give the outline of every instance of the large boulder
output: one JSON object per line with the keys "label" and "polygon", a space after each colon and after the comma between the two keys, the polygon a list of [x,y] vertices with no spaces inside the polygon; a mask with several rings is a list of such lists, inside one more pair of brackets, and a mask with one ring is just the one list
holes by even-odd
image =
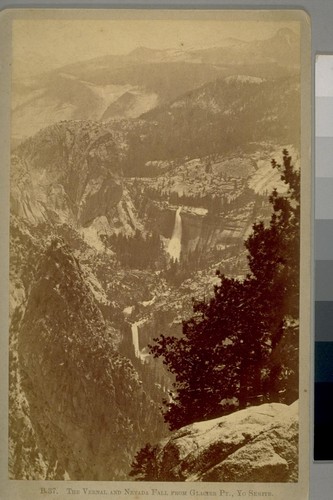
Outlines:
{"label": "large boulder", "polygon": [[260,406],[252,407],[212,420],[192,424],[180,429],[169,439],[158,446],[156,452],[156,468],[159,472],[158,480],[187,481],[198,481],[291,482],[297,481],[298,467],[298,403],[296,402],[290,406],[278,403],[264,404]]}

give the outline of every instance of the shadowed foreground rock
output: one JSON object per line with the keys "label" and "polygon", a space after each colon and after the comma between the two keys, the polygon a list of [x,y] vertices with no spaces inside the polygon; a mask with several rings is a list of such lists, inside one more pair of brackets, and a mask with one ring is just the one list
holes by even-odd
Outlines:
{"label": "shadowed foreground rock", "polygon": [[[19,334],[18,349],[22,384],[29,408],[31,425],[36,437],[38,448],[35,455],[39,457],[38,468],[30,474],[35,479],[49,479],[52,470],[52,479],[69,478],[73,480],[103,480],[126,479],[131,458],[135,450],[148,440],[153,439],[163,423],[157,407],[149,398],[143,389],[138,374],[129,360],[117,353],[113,346],[112,332],[108,328],[89,288],[84,279],[80,265],[62,239],[54,239],[41,260],[35,283],[30,294]],[[27,443],[22,441],[20,449],[16,449],[16,463],[25,459],[22,455]],[[42,459],[49,464],[49,470],[43,472],[39,463]],[[16,479],[22,478],[17,472]]]}
{"label": "shadowed foreground rock", "polygon": [[230,415],[211,420],[193,424],[180,429],[169,440],[161,442],[156,453],[156,468],[159,480],[186,481],[213,481],[276,482],[292,482],[297,481],[298,467],[298,401],[290,406],[278,403],[266,404],[239,411]]}

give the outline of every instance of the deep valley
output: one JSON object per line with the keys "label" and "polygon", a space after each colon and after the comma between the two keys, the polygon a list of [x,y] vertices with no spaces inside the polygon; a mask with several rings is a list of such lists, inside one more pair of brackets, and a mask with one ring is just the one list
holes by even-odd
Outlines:
{"label": "deep valley", "polygon": [[[14,82],[11,179],[10,273],[10,402],[9,467],[12,479],[126,480],[136,452],[147,443],[156,443],[171,436],[162,416],[163,401],[171,398],[175,374],[170,373],[160,359],[153,358],[149,347],[159,335],[182,337],[182,323],[193,315],[193,301],[210,299],[220,281],[219,273],[242,280],[250,271],[244,243],[256,221],[269,222],[272,208],[268,198],[275,187],[280,194],[286,190],[278,171],[271,168],[271,159],[282,162],[282,150],[287,148],[299,170],[300,120],[298,37],[289,29],[278,31],[267,43],[231,41],[224,47],[183,52],[139,48],[126,56],[109,56],[70,65],[32,79]],[[217,473],[197,471],[191,462],[191,473],[170,472],[176,479],[215,480]],[[295,466],[287,472],[288,450],[279,466],[281,481],[296,480]],[[279,419],[281,407],[266,410]],[[286,45],[291,46],[286,59],[280,57]],[[166,449],[160,461],[168,460]]]}

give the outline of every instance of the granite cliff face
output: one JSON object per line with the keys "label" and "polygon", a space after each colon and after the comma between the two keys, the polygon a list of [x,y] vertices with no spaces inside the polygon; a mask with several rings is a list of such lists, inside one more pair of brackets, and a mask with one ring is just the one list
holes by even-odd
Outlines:
{"label": "granite cliff face", "polygon": [[89,122],[63,122],[43,130],[17,148],[13,156],[11,203],[13,213],[35,224],[48,221],[68,223],[83,227],[99,216],[103,216],[111,222],[117,214],[118,205],[121,201],[123,193],[121,178],[121,165],[124,146],[120,132],[116,133],[109,128]]}
{"label": "granite cliff face", "polygon": [[84,281],[80,265],[61,239],[52,240],[38,269],[35,283],[30,293],[20,331],[18,345],[19,361],[22,383],[30,410],[30,418],[36,434],[39,451],[53,469],[56,465],[58,478],[65,475],[73,480],[110,480],[126,478],[131,457],[138,446],[155,436],[161,425],[161,418],[156,407],[143,390],[139,378],[130,361],[120,355],[114,350],[112,337],[96,304],[89,286]]}
{"label": "granite cliff face", "polygon": [[153,466],[156,472],[156,480],[180,481],[237,482],[297,482],[298,472],[298,402],[289,407],[283,404],[275,403],[248,408],[229,415],[208,421],[200,422],[184,427],[175,432],[171,438],[160,443],[155,450],[155,459]]}

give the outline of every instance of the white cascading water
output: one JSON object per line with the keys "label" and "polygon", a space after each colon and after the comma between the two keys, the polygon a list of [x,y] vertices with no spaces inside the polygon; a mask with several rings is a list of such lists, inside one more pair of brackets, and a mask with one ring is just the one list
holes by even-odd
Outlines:
{"label": "white cascading water", "polygon": [[132,344],[133,342],[135,356],[138,358],[140,357],[139,340],[139,334],[138,327],[140,323],[141,322],[136,322],[131,325],[132,339]]}
{"label": "white cascading water", "polygon": [[181,247],[182,229],[182,221],[180,213],[181,211],[181,207],[179,207],[176,212],[174,229],[168,246],[167,251],[172,258],[176,261],[180,260]]}

